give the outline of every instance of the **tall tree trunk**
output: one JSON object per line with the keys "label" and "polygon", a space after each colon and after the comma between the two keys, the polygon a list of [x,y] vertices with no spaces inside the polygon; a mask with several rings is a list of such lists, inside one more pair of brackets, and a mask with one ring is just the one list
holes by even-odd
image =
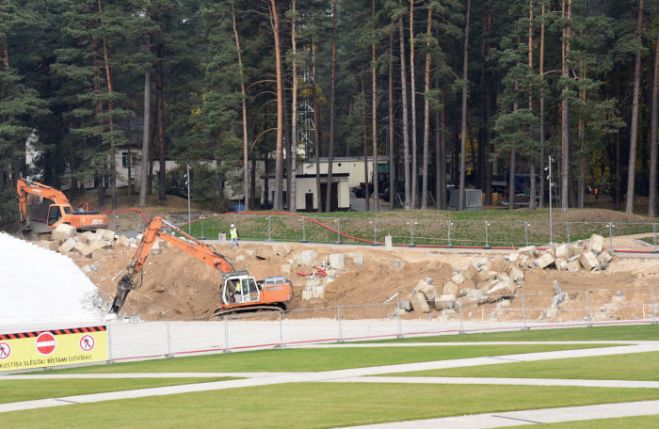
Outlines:
{"label": "tall tree trunk", "polygon": [[401,14],[398,24],[399,29],[401,80],[402,115],[403,117],[403,151],[404,177],[405,198],[404,203],[404,210],[410,210],[411,206],[410,181],[410,168],[409,163],[410,159],[409,148],[408,111],[407,100],[407,90],[406,83],[407,79],[405,62],[406,63],[405,51],[404,32],[403,18]]}
{"label": "tall tree trunk", "polygon": [[[539,114],[540,128],[539,133],[541,166],[544,166],[545,151],[544,136],[544,108],[545,110],[544,101],[544,62],[545,40],[545,4],[546,0],[541,0],[541,16],[540,39],[539,77],[540,81],[539,86]],[[544,206],[545,180],[544,171],[541,167],[540,195],[539,206],[542,210]]]}
{"label": "tall tree trunk", "polygon": [[[113,107],[113,88],[112,77],[109,60],[109,53],[107,39],[103,35],[102,40],[104,65],[106,77],[106,81],[108,96],[108,121],[110,136],[110,168],[111,204],[113,211],[117,206],[116,179],[116,163],[115,154],[116,152],[114,130]],[[98,0],[98,10],[102,21],[103,11],[103,7],[102,0]]]}
{"label": "tall tree trunk", "polygon": [[409,29],[410,45],[410,77],[411,117],[412,145],[411,149],[412,153],[411,186],[411,204],[412,208],[417,208],[418,202],[418,186],[417,182],[418,178],[417,151],[416,115],[416,105],[415,100],[416,96],[415,77],[415,65],[414,54],[415,50],[414,33],[414,0],[410,0],[410,25]]}
{"label": "tall tree trunk", "polygon": [[656,209],[657,181],[657,127],[659,104],[659,36],[655,39],[655,51],[652,91],[650,137],[651,153],[650,157],[649,202],[648,216],[655,217]]}
{"label": "tall tree trunk", "polygon": [[8,70],[10,66],[9,53],[7,45],[3,46],[3,56],[2,54],[4,68]]}
{"label": "tall tree trunk", "polygon": [[239,69],[239,73],[241,92],[242,118],[243,150],[243,182],[244,204],[244,209],[249,211],[250,201],[250,190],[249,157],[249,139],[247,123],[247,96],[245,86],[245,79],[240,42],[234,5],[233,0],[231,2],[232,26],[236,48],[237,58]]}
{"label": "tall tree trunk", "polygon": [[159,173],[158,177],[159,191],[159,200],[163,202],[166,198],[166,169],[165,146],[164,103],[164,46],[160,44],[157,49],[156,78],[156,118],[158,134],[159,150]]}
{"label": "tall tree trunk", "polygon": [[[586,169],[585,146],[585,119],[583,114],[579,115],[578,128],[578,137],[580,149],[579,166],[578,185],[578,207],[583,209],[585,200],[585,173]],[[579,90],[579,98],[583,107],[586,103],[586,92],[585,85],[582,84]],[[583,58],[580,61],[580,79],[585,82],[586,76],[586,70]]]}
{"label": "tall tree trunk", "polygon": [[[561,193],[561,210],[566,211],[569,205],[568,201],[569,177],[569,122],[568,87],[564,86],[561,96]],[[570,52],[571,22],[571,12],[572,0],[562,0],[562,16],[564,23],[562,38],[562,77],[565,82],[568,78],[568,60]]]}
{"label": "tall tree trunk", "polygon": [[[102,121],[101,117],[103,110],[103,105],[100,97],[101,91],[100,63],[98,55],[96,39],[93,35],[91,39],[92,55],[92,65],[94,77],[93,78],[94,95],[96,96],[95,111],[97,120]],[[95,170],[95,184],[98,188],[98,207],[103,207],[105,202],[104,182],[99,175],[99,171]]]}
{"label": "tall tree trunk", "polygon": [[366,95],[365,84],[363,75],[360,80],[361,84],[361,89],[362,109],[361,114],[362,118],[363,144],[363,156],[365,196],[365,210],[368,211],[370,210],[369,184],[368,165],[368,134],[366,112]]}
{"label": "tall tree trunk", "polygon": [[149,159],[150,122],[151,122],[150,116],[151,86],[151,69],[149,66],[144,73],[144,104],[143,127],[143,136],[140,172],[140,182],[139,207],[146,207],[146,202],[147,190]]}
{"label": "tall tree trunk", "polygon": [[465,210],[465,201],[466,151],[467,127],[467,108],[468,86],[468,58],[469,36],[470,17],[471,7],[471,0],[467,0],[467,8],[465,26],[465,33],[463,52],[463,71],[462,94],[461,127],[460,160],[459,187],[459,210]]}
{"label": "tall tree trunk", "polygon": [[336,64],[337,44],[336,46],[337,15],[338,11],[337,6],[337,0],[332,0],[332,30],[330,75],[330,107],[329,130],[329,142],[328,165],[328,169],[326,199],[326,210],[331,212],[332,177],[334,153],[335,123],[335,103],[336,81]]}
{"label": "tall tree trunk", "polygon": [[[533,72],[533,42],[534,20],[534,0],[529,0],[529,15],[528,38],[528,61],[529,77]],[[529,198],[529,209],[534,209],[536,204],[536,177],[535,164],[536,160],[535,153],[531,153],[528,160],[529,164],[530,181]],[[528,105],[529,111],[533,111],[532,83],[529,81],[528,88]]]}
{"label": "tall tree trunk", "polygon": [[393,89],[393,67],[394,57],[393,53],[394,37],[394,32],[391,30],[389,37],[389,53],[388,76],[388,122],[389,164],[389,199],[392,210],[395,206],[396,181],[395,166],[395,155],[394,150],[395,146],[394,141],[394,130]]}
{"label": "tall tree trunk", "polygon": [[446,108],[446,92],[442,91],[442,95],[441,114],[439,115],[438,134],[439,153],[437,169],[437,174],[439,178],[438,182],[439,186],[438,197],[438,207],[441,209],[446,209],[447,197],[446,170],[446,114],[445,116]]}
{"label": "tall tree trunk", "polygon": [[291,18],[291,31],[292,65],[291,69],[292,73],[291,112],[291,134],[290,155],[291,159],[290,164],[291,168],[288,176],[288,180],[290,188],[289,201],[289,211],[295,212],[297,210],[296,183],[296,178],[297,138],[297,94],[298,90],[297,77],[297,60],[296,23],[297,19],[296,12],[296,0],[292,0],[291,5],[292,14]]}
{"label": "tall tree trunk", "polygon": [[422,185],[421,206],[422,209],[427,209],[428,193],[429,144],[430,122],[430,90],[431,68],[431,63],[430,40],[432,32],[432,3],[428,3],[427,28],[427,49],[425,61],[424,92],[424,126],[423,149]]}
{"label": "tall tree trunk", "polygon": [[277,127],[275,157],[275,189],[273,205],[274,210],[282,210],[283,204],[282,196],[283,174],[283,82],[281,56],[280,29],[279,13],[277,7],[277,0],[270,0],[271,21],[275,44],[276,93],[277,105]]}
{"label": "tall tree trunk", "polygon": [[373,161],[372,159],[373,181],[374,195],[373,210],[377,212],[379,209],[379,194],[378,171],[378,150],[377,127],[377,68],[376,45],[376,28],[377,24],[376,17],[375,0],[371,0],[371,11],[373,23],[372,25],[371,44],[371,75],[372,97],[371,103],[372,107],[371,123],[372,143]]}
{"label": "tall tree trunk", "polygon": [[[514,210],[516,189],[515,185],[516,167],[516,150],[514,146],[511,149],[510,160],[509,183],[509,210]],[[514,89],[516,95],[519,90],[519,85],[517,79],[514,83]],[[513,112],[517,112],[518,108],[518,102],[516,98],[513,105]]]}
{"label": "tall tree trunk", "polygon": [[[630,143],[627,185],[626,204],[625,212],[629,214],[633,213],[633,209],[635,185],[635,171],[637,146],[638,128],[639,94],[640,80],[641,58],[641,49],[636,51],[635,61],[632,106],[632,113],[630,129]],[[639,0],[639,6],[637,30],[638,44],[642,46],[643,14],[644,0]]]}

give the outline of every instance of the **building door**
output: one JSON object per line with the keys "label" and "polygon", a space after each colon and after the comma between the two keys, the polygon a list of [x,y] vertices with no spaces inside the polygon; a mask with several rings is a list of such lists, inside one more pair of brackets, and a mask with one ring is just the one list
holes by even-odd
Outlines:
{"label": "building door", "polygon": [[[337,211],[338,207],[338,184],[333,182],[332,187],[332,192],[330,204],[330,211]],[[323,211],[327,211],[326,208],[326,195],[328,187],[326,183],[321,183],[321,206]]]}
{"label": "building door", "polygon": [[313,203],[313,193],[305,193],[305,211],[309,212],[314,210]]}

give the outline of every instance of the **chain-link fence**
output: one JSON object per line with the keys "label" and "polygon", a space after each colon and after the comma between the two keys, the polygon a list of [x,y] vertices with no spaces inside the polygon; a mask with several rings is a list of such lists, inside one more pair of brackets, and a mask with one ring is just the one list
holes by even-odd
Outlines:
{"label": "chain-link fence", "polygon": [[111,360],[120,360],[266,348],[293,347],[311,344],[417,337],[423,342],[422,336],[521,329],[540,329],[556,327],[585,327],[621,324],[656,323],[659,310],[654,287],[641,287],[632,289],[569,289],[548,293],[517,293],[513,299],[503,299],[490,303],[470,302],[458,299],[454,307],[442,310],[432,309],[428,314],[417,311],[408,312],[401,309],[401,302],[390,302],[385,304],[341,305],[330,307],[300,308],[285,312],[259,312],[226,315],[213,321],[165,322],[113,322],[109,329]]}
{"label": "chain-link fence", "polygon": [[[532,245],[544,245],[551,242],[560,243],[588,239],[593,233],[604,236],[609,247],[620,249],[636,249],[651,252],[657,250],[657,224],[636,222],[554,222],[551,229],[547,221],[469,220],[391,219],[331,217],[312,218],[301,216],[242,214],[238,215],[198,216],[189,228],[193,236],[208,239],[217,239],[220,234],[228,232],[230,224],[236,224],[242,240],[383,245],[387,236],[391,236],[392,244],[402,246],[470,247],[479,248],[508,248]],[[181,226],[187,232],[188,224]]]}

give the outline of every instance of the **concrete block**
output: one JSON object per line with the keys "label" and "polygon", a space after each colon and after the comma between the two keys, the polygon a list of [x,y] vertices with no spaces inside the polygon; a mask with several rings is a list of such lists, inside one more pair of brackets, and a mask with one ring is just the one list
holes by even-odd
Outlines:
{"label": "concrete block", "polygon": [[442,293],[445,294],[451,294],[456,295],[458,292],[458,285],[457,285],[451,281],[447,281],[443,286]]}
{"label": "concrete block", "polygon": [[275,255],[275,253],[273,249],[269,246],[265,246],[257,248],[256,253],[256,258],[262,260],[267,260]]}
{"label": "concrete block", "polygon": [[535,260],[535,264],[538,268],[543,269],[547,268],[555,262],[555,260],[554,256],[547,252],[544,253],[544,254]]}
{"label": "concrete block", "polygon": [[563,258],[557,258],[555,262],[556,269],[560,271],[568,271],[568,263],[567,259]]}
{"label": "concrete block", "polygon": [[593,234],[590,239],[589,250],[590,250],[596,254],[598,254],[602,252],[604,247],[604,240],[603,236],[597,234]]}
{"label": "concrete block", "polygon": [[294,257],[294,261],[296,264],[309,266],[314,265],[317,255],[316,251],[310,250],[306,250],[296,254]]}
{"label": "concrete block", "polygon": [[329,263],[332,268],[339,270],[341,270],[345,268],[345,255],[341,253],[337,254],[330,254],[329,259]]}
{"label": "concrete block", "polygon": [[529,267],[529,263],[530,259],[528,255],[522,254],[517,261],[517,266],[522,269],[530,268]]}
{"label": "concrete block", "polygon": [[513,282],[518,283],[523,281],[524,279],[524,272],[518,268],[514,267],[510,270],[510,271],[509,275]]}
{"label": "concrete block", "polygon": [[505,256],[505,260],[512,263],[516,262],[519,259],[520,255],[518,252],[514,252]]}
{"label": "concrete block", "polygon": [[473,279],[476,284],[488,281],[496,275],[496,272],[491,271],[487,270],[481,270],[483,271],[479,271]]}
{"label": "concrete block", "polygon": [[58,241],[62,242],[74,236],[76,232],[76,229],[70,225],[66,224],[59,224],[51,233],[52,239]]}
{"label": "concrete block", "polygon": [[75,247],[77,243],[77,241],[73,238],[69,238],[61,244],[57,250],[61,253],[66,253],[72,251]]}
{"label": "concrete block", "polygon": [[97,229],[96,231],[96,235],[99,239],[109,241],[113,241],[115,238],[115,232],[111,230],[107,229]]}
{"label": "concrete block", "polygon": [[81,256],[91,258],[94,250],[92,247],[82,242],[77,242],[75,246],[75,249]]}
{"label": "concrete block", "polygon": [[420,280],[415,287],[415,290],[422,293],[425,297],[425,299],[431,302],[434,300],[437,295],[436,289],[431,283],[426,280]]}
{"label": "concrete block", "polygon": [[452,282],[459,285],[465,281],[465,277],[461,271],[454,271],[452,275],[451,280]]}
{"label": "concrete block", "polygon": [[567,262],[567,271],[570,272],[576,272],[580,271],[580,264],[578,260],[579,259],[575,260],[571,260]]}
{"label": "concrete block", "polygon": [[39,246],[52,251],[57,251],[61,244],[57,241],[43,240],[38,243]]}
{"label": "concrete block", "polygon": [[475,288],[468,288],[470,289],[465,289],[466,292],[464,298],[467,302],[475,302],[479,304],[483,303],[487,300],[487,296],[479,289]]}
{"label": "concrete block", "polygon": [[575,244],[572,244],[568,246],[570,253],[570,258],[575,257],[575,256],[578,257],[582,253],[584,249],[583,246]]}
{"label": "concrete block", "polygon": [[289,264],[285,264],[281,266],[280,270],[282,274],[290,274],[291,272],[291,265]]}
{"label": "concrete block", "polygon": [[599,262],[597,258],[593,252],[589,251],[585,251],[580,255],[579,260],[580,263],[583,268],[589,271],[591,271],[599,267]]}
{"label": "concrete block", "polygon": [[456,296],[452,294],[444,294],[437,297],[434,301],[435,308],[439,310],[446,310],[455,308],[456,304]]}
{"label": "concrete block", "polygon": [[393,248],[393,243],[392,236],[388,235],[386,236],[385,237],[385,250],[392,250]]}
{"label": "concrete block", "polygon": [[414,311],[420,311],[424,313],[430,313],[430,308],[424,294],[418,291],[411,294],[410,298]]}
{"label": "concrete block", "polygon": [[130,247],[130,241],[126,236],[120,235],[115,242],[115,246],[126,247],[126,248]]}
{"label": "concrete block", "polygon": [[476,274],[480,271],[474,264],[470,264],[467,268],[467,269],[463,271],[463,276],[464,276],[466,280],[470,280],[474,278]]}
{"label": "concrete block", "polygon": [[598,262],[602,265],[608,265],[612,258],[611,254],[607,251],[604,251],[597,256]]}
{"label": "concrete block", "polygon": [[563,259],[567,260],[571,256],[569,247],[565,244],[562,244],[555,247],[555,255],[556,259]]}
{"label": "concrete block", "polygon": [[507,278],[508,279],[503,279],[494,284],[487,292],[488,300],[489,302],[493,302],[498,300],[502,298],[510,298],[514,296],[515,291],[515,287],[511,279]]}
{"label": "concrete block", "polygon": [[79,240],[86,244],[90,244],[95,241],[99,239],[95,232],[91,231],[87,231],[79,235]]}
{"label": "concrete block", "polygon": [[413,309],[411,301],[407,300],[401,300],[399,303],[399,308],[403,310],[408,312],[413,311]]}
{"label": "concrete block", "polygon": [[108,249],[112,247],[112,241],[98,240],[95,241],[89,244],[93,251],[95,250],[104,249]]}
{"label": "concrete block", "polygon": [[362,252],[353,252],[348,255],[352,258],[353,265],[357,266],[362,266],[364,263],[364,257]]}
{"label": "concrete block", "polygon": [[527,255],[528,256],[535,256],[535,255],[537,251],[537,247],[535,246],[528,246],[518,249],[518,253]]}

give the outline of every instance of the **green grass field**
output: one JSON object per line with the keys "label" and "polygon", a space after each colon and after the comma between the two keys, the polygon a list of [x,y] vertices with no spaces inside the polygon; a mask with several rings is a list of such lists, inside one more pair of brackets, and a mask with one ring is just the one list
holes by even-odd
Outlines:
{"label": "green grass field", "polygon": [[[634,417],[600,420],[591,420],[575,422],[547,424],[543,424],[542,427],[548,429],[620,429],[624,428],[643,429],[656,429],[659,425],[659,415]],[[513,426],[517,429],[524,429],[537,428],[539,425],[533,424],[534,425]]]}
{"label": "green grass field", "polygon": [[508,341],[617,341],[641,341],[645,340],[654,341],[659,340],[659,325],[637,325],[635,326],[616,326],[588,327],[553,329],[522,330],[486,333],[477,333],[454,335],[446,335],[427,337],[412,337],[401,339],[377,341],[384,344],[394,342],[485,342]]}
{"label": "green grass field", "polygon": [[52,373],[106,373],[129,372],[291,372],[324,371],[372,366],[401,364],[419,362],[512,354],[601,347],[607,344],[581,345],[503,345],[420,347],[392,347],[317,349],[297,349],[269,350],[145,361],[83,367],[64,370],[52,371]]}
{"label": "green grass field", "polygon": [[48,398],[127,390],[198,383],[214,381],[221,381],[235,379],[227,377],[218,377],[216,378],[159,378],[105,379],[56,379],[20,380],[0,379],[0,403],[15,402]]}
{"label": "green grass field", "polygon": [[[341,212],[304,214],[346,234],[383,243],[385,234],[391,235],[394,243],[400,245],[413,244],[495,246],[523,246],[527,244],[543,244],[549,242],[548,210],[496,210],[490,209],[478,211],[445,211],[427,210],[374,212]],[[219,233],[227,232],[231,223],[237,224],[242,240],[261,240],[325,242],[357,243],[357,241],[342,237],[298,216],[285,216],[263,211],[253,215],[215,215],[193,223],[190,230],[194,236],[217,238]],[[615,222],[614,235],[620,235],[653,231],[652,219],[625,215],[619,212],[599,210],[595,216],[591,210],[573,210],[564,214],[556,213],[554,219],[554,241],[558,242],[589,238],[594,233],[609,236],[609,222]]]}
{"label": "green grass field", "polygon": [[396,375],[405,376],[469,377],[509,378],[548,378],[573,379],[626,380],[659,381],[659,352],[640,353],[595,357],[552,360],[533,362],[508,363],[441,370],[423,371],[411,373],[402,373]]}
{"label": "green grass field", "polygon": [[659,399],[659,389],[617,389],[510,386],[485,386],[381,384],[301,383],[157,397],[121,400],[48,409],[6,413],[2,415],[3,426],[14,428],[50,428],[92,427],[96,429],[111,428],[156,428],[160,429],[200,427],[263,428],[320,428],[493,412],[642,400]]}

